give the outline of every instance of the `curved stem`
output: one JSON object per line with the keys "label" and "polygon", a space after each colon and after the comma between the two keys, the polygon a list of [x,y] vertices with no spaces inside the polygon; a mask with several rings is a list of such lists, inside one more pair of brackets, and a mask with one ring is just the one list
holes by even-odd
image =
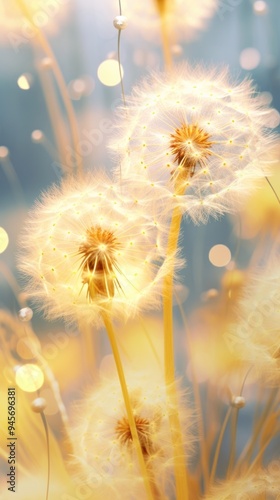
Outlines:
{"label": "curved stem", "polygon": [[47,421],[45,416],[44,412],[41,413],[41,417],[43,424],[44,428],[46,437],[47,451],[47,480],[46,495],[45,500],[48,500],[49,498],[50,477],[50,449],[49,434]]}
{"label": "curved stem", "polygon": [[219,438],[216,446],[215,453],[213,461],[210,478],[210,486],[211,486],[215,477],[217,465],[220,454],[221,446],[224,436],[227,425],[232,411],[232,407],[229,407],[225,416],[222,427],[220,431]]}
{"label": "curved stem", "polygon": [[172,59],[170,47],[169,33],[168,30],[168,21],[165,13],[160,13],[161,19],[161,30],[162,44],[164,60],[165,68],[166,70],[170,70],[172,67]]}
{"label": "curved stem", "polygon": [[139,462],[140,468],[144,482],[147,494],[147,497],[151,500],[154,498],[153,491],[150,482],[149,477],[138,434],[132,409],[128,391],[121,360],[118,348],[112,323],[107,314],[103,313],[103,319],[105,327],[107,331],[113,354],[117,370],[125,406],[127,414],[128,421],[133,442],[135,446]]}
{"label": "curved stem", "polygon": [[247,444],[244,448],[239,458],[234,471],[234,475],[236,475],[240,469],[243,463],[249,462],[252,456],[254,448],[256,444],[260,434],[261,429],[274,406],[277,393],[279,388],[273,389],[267,402],[264,409],[262,414],[256,423],[256,424],[251,437]]}
{"label": "curved stem", "polygon": [[268,438],[258,452],[252,463],[251,463],[249,468],[247,472],[249,475],[253,470],[255,466],[256,466],[258,462],[262,457],[266,449],[271,442],[272,439],[279,433],[280,429],[280,427],[278,427],[274,433]]}
{"label": "curved stem", "polygon": [[[164,356],[165,378],[166,388],[168,400],[171,408],[178,408],[175,384],[175,363],[174,354],[173,331],[173,284],[174,266],[171,266],[170,271],[166,277],[163,284],[163,308],[164,330]],[[189,496],[188,494],[187,473],[184,456],[185,456],[180,422],[178,412],[169,413],[169,419],[171,435],[174,452],[174,462],[176,486],[176,500],[188,500]],[[176,253],[180,230],[182,215],[180,208],[176,207],[173,213],[170,227],[170,231],[167,248],[167,258],[172,258]]]}
{"label": "curved stem", "polygon": [[62,118],[59,111],[59,106],[54,87],[52,83],[50,75],[48,74],[49,70],[48,68],[43,68],[39,61],[37,66],[43,92],[45,99],[46,105],[50,120],[51,125],[54,132],[55,139],[56,143],[57,152],[58,152],[57,156],[61,165],[62,172],[65,174],[69,174],[69,167],[67,166],[66,153],[66,142],[65,131],[63,127]]}
{"label": "curved stem", "polygon": [[178,305],[183,323],[186,330],[186,337],[187,347],[189,355],[189,360],[191,373],[193,393],[194,394],[195,406],[199,416],[197,425],[198,429],[199,440],[200,450],[200,454],[202,469],[203,480],[205,492],[206,492],[208,483],[209,475],[207,457],[207,452],[206,439],[203,420],[202,415],[202,405],[200,391],[195,369],[194,363],[194,359],[192,353],[192,343],[191,339],[189,335],[187,322],[184,311],[181,304],[178,301]]}
{"label": "curved stem", "polygon": [[75,160],[77,171],[80,175],[82,172],[82,164],[81,157],[79,154],[79,138],[75,115],[72,104],[68,95],[67,89],[62,72],[61,71],[54,54],[42,30],[41,31],[34,22],[33,18],[24,0],[16,0],[23,14],[31,24],[37,36],[38,42],[45,54],[52,62],[52,68],[67,114],[71,133]]}
{"label": "curved stem", "polygon": [[[235,460],[236,449],[237,433],[238,423],[239,411],[240,411],[237,407],[235,412],[234,417],[232,421],[231,438],[230,454],[228,468],[227,473],[227,477],[228,479],[231,475]],[[242,396],[247,378],[252,369],[252,365],[247,372],[242,383],[240,391],[240,396]]]}

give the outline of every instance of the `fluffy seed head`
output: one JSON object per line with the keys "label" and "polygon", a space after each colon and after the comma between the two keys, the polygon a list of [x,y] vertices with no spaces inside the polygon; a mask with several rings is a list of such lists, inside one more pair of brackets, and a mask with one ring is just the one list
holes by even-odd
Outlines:
{"label": "fluffy seed head", "polygon": [[210,135],[197,125],[183,123],[179,128],[175,129],[175,132],[171,134],[170,148],[172,153],[175,157],[175,161],[182,167],[186,179],[193,176],[195,172],[195,168],[197,164],[202,167],[206,162],[207,157],[211,155],[211,149],[212,143],[210,140]]}
{"label": "fluffy seed head", "polygon": [[87,176],[79,183],[72,179],[63,183],[61,187],[55,187],[45,194],[41,202],[31,212],[20,242],[21,252],[19,259],[19,267],[29,279],[27,290],[50,318],[64,317],[69,320],[83,318],[90,323],[100,324],[100,313],[109,308],[113,317],[125,319],[143,309],[151,309],[160,304],[160,296],[162,277],[167,273],[172,260],[165,258],[165,235],[168,229],[159,217],[153,217],[151,206],[147,207],[141,197],[141,203],[128,195],[124,195],[119,186],[100,176]]}
{"label": "fluffy seed head", "polygon": [[251,82],[246,80],[238,84],[231,83],[227,70],[206,70],[198,67],[193,68],[183,65],[169,74],[154,74],[150,79],[134,89],[131,97],[127,99],[128,105],[122,120],[119,110],[115,137],[110,148],[121,157],[122,165],[122,178],[135,185],[137,182],[156,183],[164,188],[163,192],[172,204],[178,205],[196,222],[206,222],[209,215],[218,216],[226,212],[235,212],[240,204],[271,170],[271,166],[276,157],[274,153],[276,138],[269,127],[272,111],[263,100],[262,95],[257,95]]}
{"label": "fluffy seed head", "polygon": [[[74,441],[76,457],[75,461],[76,467],[80,467],[79,479],[84,482],[93,475],[102,479],[101,490],[107,494],[114,494],[114,498],[130,499],[133,491],[135,498],[145,498],[145,493],[137,458],[128,422],[119,382],[114,374],[108,379],[103,379],[98,387],[89,394],[76,408],[77,420],[71,431]],[[158,373],[154,369],[152,373],[127,372],[128,389],[140,443],[150,478],[156,490],[161,492],[163,498],[169,489],[172,482],[173,466],[173,451],[169,428],[168,412],[177,411],[167,403],[165,385]],[[179,389],[178,399],[179,403],[179,413],[184,434],[187,455],[191,453],[193,439],[190,432],[192,412],[188,407],[185,399]]]}
{"label": "fluffy seed head", "polygon": [[280,294],[279,290],[280,272],[279,254],[273,256],[270,262],[264,268],[260,269],[252,275],[243,291],[243,295],[237,305],[237,317],[236,322],[228,327],[225,335],[225,339],[233,352],[237,356],[244,365],[248,367],[252,366],[252,373],[259,378],[261,382],[265,383],[272,386],[278,386],[280,381],[280,342],[279,335],[280,313]]}
{"label": "fluffy seed head", "polygon": [[[14,35],[23,36],[27,42],[28,40],[26,33],[34,33],[34,28],[24,15],[18,4],[17,0],[0,0],[0,43],[4,42],[5,43],[9,42],[18,46],[18,38]],[[35,25],[35,26],[46,29],[50,35],[58,30],[59,22],[67,12],[67,2],[52,2],[51,15],[47,15],[47,9],[44,0],[29,0],[26,3]]]}
{"label": "fluffy seed head", "polygon": [[131,28],[130,34],[135,37],[135,33],[140,33],[143,38],[151,40],[158,43],[161,38],[161,24],[163,19],[165,23],[165,28],[169,38],[173,42],[190,40],[195,38],[198,32],[205,28],[209,19],[214,15],[218,1],[216,0],[196,0],[195,2],[191,0],[146,0],[142,2],[134,2],[127,0],[123,0],[122,7],[124,14],[128,17]]}
{"label": "fluffy seed head", "polygon": [[265,498],[280,500],[280,461],[275,461],[270,463],[266,469],[255,470],[249,474],[243,475],[240,477],[234,479],[230,478],[227,480],[218,484],[212,488],[209,494],[205,495],[204,500],[261,500]]}

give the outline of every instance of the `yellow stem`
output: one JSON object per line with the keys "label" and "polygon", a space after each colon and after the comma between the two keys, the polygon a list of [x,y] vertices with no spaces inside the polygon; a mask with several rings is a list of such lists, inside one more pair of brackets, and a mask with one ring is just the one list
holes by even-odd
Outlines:
{"label": "yellow stem", "polygon": [[227,425],[229,419],[232,411],[232,407],[229,407],[225,416],[221,430],[219,436],[215,451],[212,468],[211,470],[210,481],[210,486],[211,486],[215,478],[216,470],[218,461],[220,454],[221,445],[223,440],[224,435]]}
{"label": "yellow stem", "polygon": [[[175,364],[174,355],[173,332],[173,284],[174,266],[172,266],[169,273],[166,277],[163,284],[163,308],[164,330],[164,356],[165,378],[166,388],[168,400],[171,408],[178,408],[175,384]],[[187,473],[181,427],[178,412],[169,413],[169,419],[171,435],[174,453],[174,463],[176,486],[176,500],[188,500],[189,496],[188,491]],[[171,222],[170,231],[167,248],[167,258],[171,258],[176,254],[182,216],[180,208],[176,207],[173,213]]]}
{"label": "yellow stem", "polygon": [[187,347],[189,355],[189,360],[191,373],[192,385],[196,409],[200,418],[198,420],[198,430],[200,450],[201,456],[200,454],[202,469],[203,479],[205,492],[206,492],[209,478],[208,464],[207,459],[207,445],[202,414],[202,406],[199,386],[195,370],[194,362],[194,358],[192,352],[192,342],[188,331],[188,327],[186,317],[182,306],[178,300],[178,305],[183,323],[186,330],[186,335]]}
{"label": "yellow stem", "polygon": [[253,470],[254,468],[262,457],[266,449],[271,442],[272,439],[279,433],[280,429],[280,427],[278,427],[274,433],[268,438],[260,449],[250,466],[247,472],[249,475]]}
{"label": "yellow stem", "polygon": [[91,327],[83,321],[79,321],[79,331],[81,332],[82,342],[82,353],[85,360],[85,365],[86,369],[85,378],[87,381],[91,381],[95,379],[97,375],[100,358],[100,339],[98,331],[93,332]]}
{"label": "yellow stem", "polygon": [[14,193],[15,197],[16,200],[24,206],[26,205],[24,194],[19,179],[12,163],[10,159],[8,153],[8,156],[0,159],[0,163]]}
{"label": "yellow stem", "polygon": [[42,67],[39,60],[38,65],[38,71],[44,95],[51,124],[54,131],[56,146],[58,154],[58,158],[61,164],[61,169],[64,174],[69,174],[70,166],[67,166],[66,151],[67,142],[65,135],[65,131],[63,127],[63,121],[60,113],[59,106],[55,91],[49,73],[48,75],[49,69]]}
{"label": "yellow stem", "polygon": [[45,54],[52,61],[52,69],[61,95],[66,111],[69,123],[72,139],[77,172],[78,174],[82,174],[82,164],[81,157],[79,154],[79,137],[74,110],[70,99],[68,95],[67,89],[62,72],[61,71],[54,54],[42,30],[40,30],[34,21],[29,9],[23,0],[16,0],[21,10],[24,15],[32,25],[37,36],[38,42]]}
{"label": "yellow stem", "polygon": [[112,323],[107,314],[103,313],[103,319],[105,327],[107,331],[113,354],[117,370],[121,388],[128,419],[130,429],[133,442],[135,446],[139,462],[140,468],[143,478],[146,490],[147,496],[149,500],[154,500],[153,491],[151,486],[149,477],[138,434],[132,409],[128,391],[121,360],[118,347],[115,336],[115,334]]}
{"label": "yellow stem", "polygon": [[163,12],[161,15],[161,28],[162,46],[164,59],[165,69],[169,71],[172,67],[172,57],[170,48],[170,44],[168,26],[168,20],[165,14]]}
{"label": "yellow stem", "polygon": [[264,409],[262,414],[256,423],[251,437],[249,441],[243,450],[239,458],[234,470],[234,475],[237,475],[240,468],[243,464],[250,461],[255,445],[259,437],[261,429],[273,408],[275,404],[276,397],[278,390],[278,388],[272,391]]}

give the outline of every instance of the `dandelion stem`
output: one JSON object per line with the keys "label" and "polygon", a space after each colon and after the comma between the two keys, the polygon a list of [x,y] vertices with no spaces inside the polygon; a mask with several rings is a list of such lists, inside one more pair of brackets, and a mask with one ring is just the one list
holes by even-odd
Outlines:
{"label": "dandelion stem", "polygon": [[63,75],[52,50],[42,30],[40,30],[34,21],[29,9],[24,0],[16,0],[21,11],[31,24],[36,34],[39,44],[47,57],[49,57],[52,63],[52,69],[61,95],[66,111],[69,123],[74,151],[75,163],[76,163],[77,173],[82,174],[82,164],[81,157],[79,154],[79,138],[75,115],[73,107],[69,97]]}
{"label": "dandelion stem", "polygon": [[[238,426],[239,408],[236,408],[236,410],[233,416],[231,431],[231,439],[230,454],[228,467],[227,474],[228,479],[231,475],[235,460],[236,448],[237,430]],[[253,367],[250,367],[245,376],[240,390],[240,396],[242,396],[245,384],[248,376],[252,368]]]}
{"label": "dandelion stem", "polygon": [[274,437],[279,433],[280,429],[280,427],[278,426],[275,431],[275,432],[270,435],[268,439],[266,439],[264,443],[258,452],[252,463],[250,465],[247,472],[248,474],[253,471],[254,468],[262,457],[266,449],[270,443],[273,437]]}
{"label": "dandelion stem", "polygon": [[3,157],[0,158],[0,166],[1,164],[3,170],[14,193],[15,197],[16,200],[24,206],[26,205],[24,194],[18,177],[13,165],[10,159],[9,154],[7,151],[7,156]]}
{"label": "dandelion stem", "polygon": [[215,478],[216,470],[220,453],[222,443],[227,425],[233,408],[230,406],[228,409],[224,419],[223,424],[221,428],[218,440],[215,451],[215,454],[213,459],[213,463],[210,476],[210,486],[211,486]]}
{"label": "dandelion stem", "polygon": [[133,442],[135,446],[140,466],[141,472],[143,477],[148,499],[153,500],[154,498],[153,491],[150,482],[149,477],[138,434],[132,409],[128,391],[124,373],[122,364],[117,343],[116,341],[114,329],[111,321],[106,313],[103,313],[103,319],[105,327],[107,331],[113,354],[118,374],[119,379],[127,414],[128,421]]}
{"label": "dandelion stem", "polygon": [[66,148],[66,138],[64,132],[62,118],[59,111],[59,106],[54,87],[52,84],[51,77],[48,73],[50,68],[45,68],[39,61],[37,65],[38,67],[38,72],[40,79],[46,103],[47,109],[52,127],[55,133],[54,136],[55,136],[56,146],[58,154],[57,155],[61,165],[62,170],[64,174],[69,174],[69,170],[70,166],[67,166],[67,161],[65,157],[67,149]]}
{"label": "dandelion stem", "polygon": [[275,403],[276,396],[278,391],[278,388],[273,389],[267,402],[264,409],[262,414],[256,423],[256,424],[251,437],[245,448],[243,450],[235,467],[234,474],[236,475],[240,469],[242,465],[250,460],[255,446],[260,434],[260,432]]}
{"label": "dandelion stem", "polygon": [[49,434],[47,421],[45,416],[44,412],[41,413],[41,417],[43,424],[44,428],[46,437],[47,451],[47,480],[46,495],[45,500],[48,500],[49,496],[50,476],[50,449]]}
{"label": "dandelion stem", "polygon": [[172,59],[170,47],[170,42],[168,34],[168,22],[167,17],[165,13],[161,13],[161,30],[162,44],[164,60],[166,70],[170,70],[172,67]]}
{"label": "dandelion stem", "polygon": [[200,391],[195,369],[194,358],[192,354],[192,341],[189,334],[187,322],[185,314],[181,304],[180,304],[178,300],[178,305],[187,335],[186,336],[187,347],[189,355],[189,360],[191,373],[192,385],[195,403],[195,406],[199,416],[202,416],[198,420],[197,427],[198,425],[199,442],[200,446],[202,470],[203,476],[204,488],[206,492],[207,487],[209,476],[207,458],[207,453],[206,444],[205,433],[202,415],[202,405]]}
{"label": "dandelion stem", "polygon": [[[173,330],[173,316],[172,314],[173,302],[172,298],[173,294],[173,282],[174,266],[171,266],[170,272],[166,277],[163,284],[163,308],[164,330],[164,355],[165,377],[166,389],[169,402],[171,408],[178,408],[175,385],[175,364],[174,353]],[[189,496],[188,494],[187,473],[184,454],[184,450],[180,422],[177,410],[169,414],[169,419],[171,435],[174,452],[174,462],[176,485],[176,500],[188,500]],[[182,214],[180,208],[176,207],[173,213],[171,222],[170,231],[167,248],[167,258],[172,258],[176,251],[179,237]]]}
{"label": "dandelion stem", "polygon": [[280,204],[280,199],[274,187],[271,182],[267,176],[265,176],[265,178],[270,187],[274,194],[279,204]]}
{"label": "dandelion stem", "polygon": [[81,333],[82,339],[82,348],[83,356],[85,360],[87,368],[85,376],[88,377],[88,375],[91,381],[96,375],[100,358],[100,339],[98,331],[94,331],[94,336],[90,326],[84,322],[79,321],[79,329]]}

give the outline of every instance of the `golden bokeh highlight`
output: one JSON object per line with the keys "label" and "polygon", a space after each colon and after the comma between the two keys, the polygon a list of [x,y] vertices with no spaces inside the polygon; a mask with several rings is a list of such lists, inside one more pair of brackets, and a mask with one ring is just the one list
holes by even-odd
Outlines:
{"label": "golden bokeh highlight", "polygon": [[26,364],[17,368],[15,378],[17,386],[21,389],[26,392],[34,392],[40,389],[44,382],[44,376],[43,372],[39,366],[32,364]]}
{"label": "golden bokeh highlight", "polygon": [[[113,86],[118,85],[121,81],[119,66],[119,64],[117,60],[111,59],[107,59],[100,64],[97,71],[98,78],[102,84],[103,83],[106,86]],[[123,78],[123,69],[121,65],[121,74]]]}
{"label": "golden bokeh highlight", "polygon": [[226,246],[221,244],[219,244],[212,247],[209,253],[209,260],[213,266],[218,267],[225,267],[230,262],[231,258],[231,253],[230,249]]}
{"label": "golden bokeh highlight", "polygon": [[29,90],[31,86],[32,80],[29,74],[23,74],[18,78],[17,83],[19,88],[23,90]]}
{"label": "golden bokeh highlight", "polygon": [[0,254],[4,252],[7,248],[9,243],[9,238],[8,234],[4,228],[2,227],[0,227]]}

